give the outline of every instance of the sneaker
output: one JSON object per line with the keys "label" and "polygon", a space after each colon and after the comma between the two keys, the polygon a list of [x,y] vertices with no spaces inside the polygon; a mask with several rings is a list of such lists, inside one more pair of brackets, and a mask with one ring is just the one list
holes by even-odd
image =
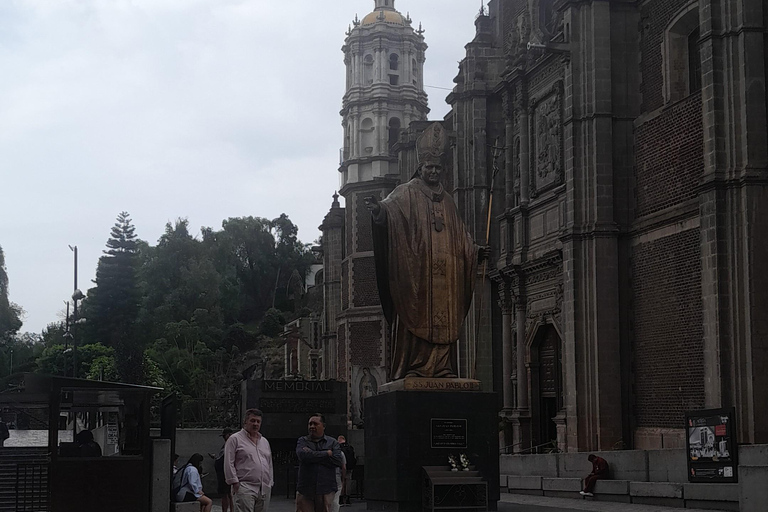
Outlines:
{"label": "sneaker", "polygon": [[580,493],[579,494],[583,496],[593,497],[594,495],[594,494],[590,492],[580,491]]}

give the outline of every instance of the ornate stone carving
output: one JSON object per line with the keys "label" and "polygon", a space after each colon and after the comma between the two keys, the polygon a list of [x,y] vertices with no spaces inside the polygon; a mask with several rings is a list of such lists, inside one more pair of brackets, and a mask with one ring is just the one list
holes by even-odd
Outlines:
{"label": "ornate stone carving", "polygon": [[502,95],[502,109],[505,120],[514,120],[514,92],[510,89],[506,89]]}
{"label": "ornate stone carving", "polygon": [[562,183],[562,109],[561,86],[562,82],[558,82],[548,93],[534,103],[531,108],[532,121],[531,126],[531,138],[533,149],[531,167],[531,194],[534,198],[543,191],[547,189]]}
{"label": "ornate stone carving", "polygon": [[521,176],[520,173],[521,161],[520,157],[521,147],[520,136],[514,138],[512,163],[513,185],[513,192],[516,200],[516,204],[519,204],[520,200],[520,180]]}
{"label": "ornate stone carving", "polygon": [[527,46],[530,36],[530,14],[526,8],[522,14],[514,19],[507,34],[504,44],[504,50],[508,67],[513,67],[521,57],[525,57],[527,52]]}
{"label": "ornate stone carving", "polygon": [[511,284],[507,282],[498,283],[498,305],[503,312],[510,314],[514,311],[516,300],[515,294]]}

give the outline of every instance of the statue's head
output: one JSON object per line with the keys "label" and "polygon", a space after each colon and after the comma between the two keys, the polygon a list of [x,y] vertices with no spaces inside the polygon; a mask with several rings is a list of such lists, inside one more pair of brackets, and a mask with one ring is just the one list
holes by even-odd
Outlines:
{"label": "statue's head", "polygon": [[446,137],[445,132],[442,126],[439,122],[435,122],[426,129],[418,138],[416,144],[418,165],[417,174],[425,181],[430,184],[435,184],[439,183],[439,178],[443,168],[443,163],[445,155]]}

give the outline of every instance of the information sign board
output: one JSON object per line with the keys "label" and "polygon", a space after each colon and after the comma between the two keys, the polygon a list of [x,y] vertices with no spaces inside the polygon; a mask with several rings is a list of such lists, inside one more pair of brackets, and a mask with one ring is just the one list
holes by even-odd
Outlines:
{"label": "information sign board", "polygon": [[738,483],[737,469],[738,465],[738,447],[736,441],[735,408],[692,411],[686,413],[686,442],[688,466],[688,478],[690,482],[729,483]]}

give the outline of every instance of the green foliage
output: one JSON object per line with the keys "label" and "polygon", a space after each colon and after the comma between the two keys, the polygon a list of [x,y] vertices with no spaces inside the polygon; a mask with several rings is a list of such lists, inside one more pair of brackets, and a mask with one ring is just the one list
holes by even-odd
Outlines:
{"label": "green foliage", "polygon": [[[138,240],[128,214],[123,212],[118,217],[97,268],[95,284],[82,304],[82,315],[87,321],[77,329],[79,377],[140,383],[164,388],[164,394],[173,393],[183,402],[182,413],[185,425],[214,426],[239,423],[239,393],[243,370],[259,366],[268,378],[280,378],[283,372],[284,341],[280,336],[286,321],[306,313],[305,278],[314,260],[308,248],[297,239],[298,229],[285,214],[273,220],[256,217],[231,218],[223,221],[221,229],[203,228],[200,237],[192,236],[186,218],[165,225],[165,231],[154,246]],[[71,373],[71,353],[63,351],[69,341],[63,324],[50,324],[42,333],[38,371],[61,375],[66,364]]]}
{"label": "green foliage", "polygon": [[43,330],[41,336],[41,343],[46,347],[57,345],[65,345],[69,341],[65,339],[66,329],[64,322],[55,322],[50,324],[45,328]]}
{"label": "green foliage", "polygon": [[20,306],[9,301],[8,290],[8,279],[2,247],[0,247],[0,342],[6,342],[15,335],[22,325],[22,321],[23,311]]}
{"label": "green foliage", "polygon": [[283,331],[283,327],[286,322],[282,313],[278,310],[274,308],[270,308],[265,314],[259,325],[259,333],[264,336],[273,337],[278,335]]}
{"label": "green foliage", "polygon": [[13,374],[21,372],[33,371],[35,368],[35,361],[43,349],[40,335],[32,333],[27,332],[8,338],[0,349],[0,378],[4,379]]}
{"label": "green foliage", "polygon": [[127,212],[120,212],[107,242],[107,249],[99,260],[95,278],[96,287],[90,289],[82,307],[83,316],[87,319],[86,328],[79,333],[82,339],[76,341],[93,344],[99,343],[115,349],[118,373],[122,382],[141,383],[142,371],[143,349],[139,340],[135,334],[135,328],[141,301],[141,295],[138,276],[140,262],[135,229]]}
{"label": "green foliage", "polygon": [[[98,380],[100,376],[106,381],[115,381],[119,379],[116,371],[115,350],[111,347],[107,347],[101,344],[90,344],[77,347],[78,369],[77,378],[88,378]],[[66,369],[66,374],[71,376],[73,360],[72,346],[54,345],[44,348],[37,360],[38,372],[53,375],[64,375]]]}

